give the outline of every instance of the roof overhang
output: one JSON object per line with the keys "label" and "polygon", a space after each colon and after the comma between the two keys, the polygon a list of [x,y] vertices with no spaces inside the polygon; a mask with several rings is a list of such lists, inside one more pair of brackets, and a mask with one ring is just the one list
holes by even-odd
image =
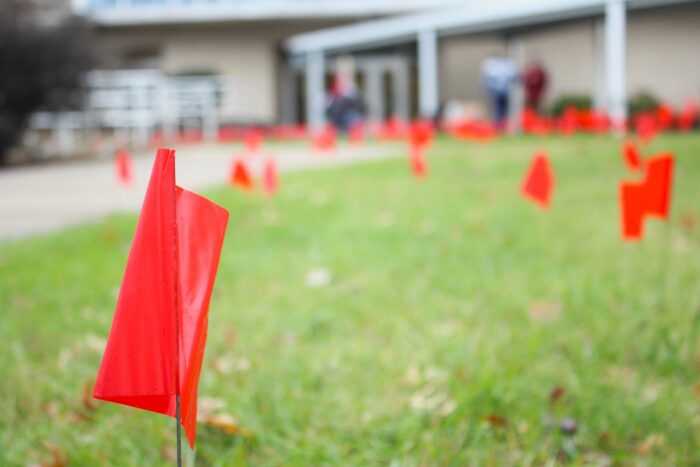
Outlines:
{"label": "roof overhang", "polygon": [[[430,12],[425,12],[357,23],[352,25],[335,27],[292,36],[285,41],[284,47],[290,54],[295,55],[318,51],[337,53],[399,44],[415,40],[418,33],[425,30],[434,30],[441,36],[478,32],[492,31],[598,15],[603,13],[609,0],[467,0],[463,4]],[[695,2],[699,0],[624,0],[630,8],[643,8]]]}

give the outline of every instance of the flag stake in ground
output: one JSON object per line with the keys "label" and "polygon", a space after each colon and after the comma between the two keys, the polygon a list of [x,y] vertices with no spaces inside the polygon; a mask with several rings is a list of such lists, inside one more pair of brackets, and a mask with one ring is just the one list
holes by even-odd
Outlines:
{"label": "flag stake in ground", "polygon": [[160,149],[157,154],[128,259],[112,325],[92,397],[174,417],[177,425],[178,467],[181,463],[180,434],[183,427],[192,450],[195,442],[197,405],[197,389],[206,340],[209,304],[228,220],[227,211],[202,197],[175,185],[175,151]]}

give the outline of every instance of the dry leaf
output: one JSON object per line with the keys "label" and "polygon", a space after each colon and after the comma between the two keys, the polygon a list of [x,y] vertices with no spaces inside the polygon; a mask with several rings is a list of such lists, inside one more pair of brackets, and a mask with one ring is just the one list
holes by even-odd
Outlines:
{"label": "dry leaf", "polygon": [[104,353],[106,345],[106,339],[102,338],[93,334],[88,334],[86,337],[86,345],[88,349],[96,353],[101,355]]}
{"label": "dry leaf", "polygon": [[693,212],[687,211],[682,214],[681,219],[681,224],[684,230],[689,233],[693,230],[696,223],[696,217]]}
{"label": "dry leaf", "polygon": [[493,427],[503,428],[507,427],[508,423],[506,418],[498,414],[493,413],[489,415],[485,418],[486,423]]}
{"label": "dry leaf", "polygon": [[226,407],[226,402],[222,399],[204,396],[199,398],[197,406],[197,415],[198,419],[206,419],[214,415],[214,413]]}
{"label": "dry leaf", "polygon": [[561,311],[561,306],[557,303],[546,301],[538,301],[530,304],[528,310],[528,314],[532,320],[539,322],[551,322],[557,319]]}
{"label": "dry leaf", "polygon": [[84,383],[82,388],[81,399],[81,403],[84,408],[90,411],[94,410],[98,407],[98,403],[92,396],[93,391],[95,382],[92,378],[88,378]]}
{"label": "dry leaf", "polygon": [[560,421],[559,427],[561,432],[566,435],[573,436],[578,431],[578,427],[577,423],[574,419],[570,418],[565,418]]}
{"label": "dry leaf", "polygon": [[550,392],[549,399],[550,404],[554,405],[555,404],[564,396],[565,392],[566,392],[564,388],[560,386],[557,386]]}
{"label": "dry leaf", "polygon": [[311,270],[307,273],[306,279],[306,283],[307,287],[314,288],[318,288],[327,286],[332,281],[332,275],[330,271],[322,267],[318,267]]}
{"label": "dry leaf", "polygon": [[250,436],[251,434],[249,431],[240,427],[234,417],[228,414],[219,414],[203,419],[201,423],[218,429],[230,435]]}
{"label": "dry leaf", "polygon": [[637,451],[641,456],[645,456],[649,455],[654,448],[663,446],[665,442],[665,436],[662,434],[651,434],[642,441],[638,447]]}
{"label": "dry leaf", "polygon": [[68,460],[67,456],[63,453],[59,446],[52,442],[45,442],[44,445],[51,455],[51,460],[47,461],[43,461],[39,464],[43,467],[66,467],[68,464]]}

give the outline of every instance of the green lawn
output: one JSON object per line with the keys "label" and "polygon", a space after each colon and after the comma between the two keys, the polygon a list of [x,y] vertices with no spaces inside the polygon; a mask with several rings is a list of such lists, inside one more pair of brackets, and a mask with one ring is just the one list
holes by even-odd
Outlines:
{"label": "green lawn", "polygon": [[[242,432],[236,435],[200,423],[197,441],[196,465],[350,465],[365,466],[472,465],[615,464],[700,465],[700,136],[661,136],[647,152],[673,149],[677,160],[672,223],[647,222],[647,238],[639,244],[623,244],[619,235],[617,184],[622,177],[633,178],[622,168],[618,139],[590,136],[545,139],[509,138],[484,146],[440,140],[429,153],[430,177],[422,183],[412,179],[405,158],[341,168],[283,175],[280,195],[271,200],[221,187],[206,193],[232,214],[210,310],[209,340],[199,389],[200,404],[213,413],[234,416]],[[136,219],[124,215],[43,237],[0,245],[0,465],[21,465],[65,457],[73,465],[173,465],[174,423],[170,418],[113,404],[93,403],[82,396],[97,373]],[[540,147],[549,151],[558,180],[553,205],[547,213],[522,200],[517,190],[533,152]],[[562,421],[577,428],[574,435],[561,430]],[[309,276],[321,276],[317,287],[309,286]]]}

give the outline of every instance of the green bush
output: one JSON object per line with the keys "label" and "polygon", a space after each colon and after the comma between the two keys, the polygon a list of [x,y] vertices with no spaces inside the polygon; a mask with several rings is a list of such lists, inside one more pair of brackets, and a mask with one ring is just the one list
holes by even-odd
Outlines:
{"label": "green bush", "polygon": [[592,106],[592,100],[591,96],[583,94],[567,94],[561,96],[554,100],[550,108],[550,112],[552,116],[559,117],[563,114],[564,110],[569,107],[573,107],[580,110],[589,110]]}
{"label": "green bush", "polygon": [[651,112],[655,111],[660,104],[659,99],[651,93],[647,91],[642,91],[633,95],[628,102],[628,115],[633,118],[642,113]]}

